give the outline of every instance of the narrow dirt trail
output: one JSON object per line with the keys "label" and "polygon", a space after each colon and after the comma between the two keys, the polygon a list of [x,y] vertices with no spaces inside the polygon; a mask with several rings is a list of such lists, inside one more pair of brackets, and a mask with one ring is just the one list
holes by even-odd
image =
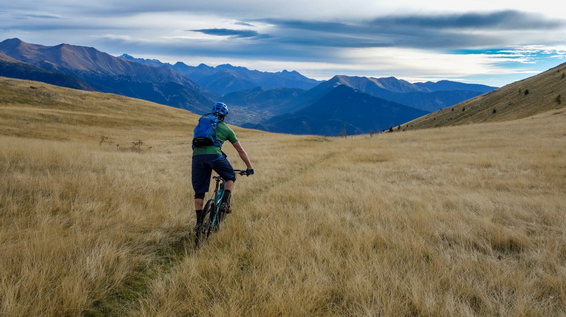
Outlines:
{"label": "narrow dirt trail", "polygon": [[[194,244],[193,222],[190,222],[183,231],[171,232],[171,236],[156,245],[138,247],[144,256],[151,257],[148,265],[139,267],[127,277],[122,285],[116,287],[116,291],[99,300],[90,308],[83,311],[82,316],[114,316],[135,315],[139,313],[140,303],[144,302],[151,293],[153,283],[160,279],[166,279],[182,262],[203,252],[210,252],[219,245],[214,234],[212,235],[206,245],[195,251]],[[256,170],[256,174],[249,177],[239,177],[237,184],[237,190],[234,196],[236,212],[229,216],[223,230],[231,230],[230,226],[235,226],[239,225],[237,213],[242,212],[252,207],[258,201],[265,198],[278,189],[287,187],[299,178],[323,168],[325,163],[341,152],[337,149],[333,150],[328,149],[329,144],[320,142],[304,141],[296,143],[297,151],[302,151],[301,160],[297,161],[295,157],[289,160],[285,159],[287,151],[295,152],[287,146],[283,146],[269,154],[263,153],[259,154],[278,158],[282,166],[270,170],[261,165]],[[230,155],[235,167],[239,163],[234,155]],[[269,159],[265,162],[269,165]]]}

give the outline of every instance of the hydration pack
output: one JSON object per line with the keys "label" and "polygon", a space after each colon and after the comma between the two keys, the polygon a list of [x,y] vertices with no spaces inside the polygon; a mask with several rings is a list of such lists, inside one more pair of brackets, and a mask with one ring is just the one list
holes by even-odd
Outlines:
{"label": "hydration pack", "polygon": [[195,127],[192,141],[193,147],[212,146],[212,145],[220,147],[222,146],[222,143],[217,140],[217,129],[219,118],[214,114],[210,113],[202,116],[199,120],[199,124]]}

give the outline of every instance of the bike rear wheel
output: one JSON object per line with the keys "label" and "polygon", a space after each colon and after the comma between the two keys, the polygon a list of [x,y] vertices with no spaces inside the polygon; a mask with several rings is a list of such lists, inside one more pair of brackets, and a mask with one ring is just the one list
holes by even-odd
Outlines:
{"label": "bike rear wheel", "polygon": [[210,234],[210,225],[215,212],[215,203],[211,198],[205,205],[203,209],[203,221],[201,225],[197,228],[195,240],[195,248],[199,248],[205,243],[207,239]]}

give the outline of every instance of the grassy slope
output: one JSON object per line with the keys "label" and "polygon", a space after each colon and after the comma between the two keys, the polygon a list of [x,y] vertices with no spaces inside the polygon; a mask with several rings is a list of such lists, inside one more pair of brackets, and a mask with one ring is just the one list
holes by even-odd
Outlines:
{"label": "grassy slope", "polygon": [[[247,316],[410,315],[417,316],[566,315],[566,191],[566,111],[561,109],[514,121],[425,130],[342,139],[280,135],[235,128],[253,162],[258,174],[238,180],[233,203],[234,211],[223,228],[206,247],[194,253],[191,246],[194,217],[191,205],[189,137],[197,117],[187,112],[123,97],[64,89],[33,82],[0,79],[0,303],[0,316],[128,315],[137,316],[243,315]],[[233,149],[225,148],[236,167],[242,167]],[[131,143],[140,140],[145,143],[137,148]]]}
{"label": "grassy slope", "polygon": [[563,108],[566,103],[566,62],[535,76],[513,83],[491,92],[450,107],[435,112],[404,124],[400,127],[406,130],[460,125],[489,122],[500,122],[525,118],[543,112]]}

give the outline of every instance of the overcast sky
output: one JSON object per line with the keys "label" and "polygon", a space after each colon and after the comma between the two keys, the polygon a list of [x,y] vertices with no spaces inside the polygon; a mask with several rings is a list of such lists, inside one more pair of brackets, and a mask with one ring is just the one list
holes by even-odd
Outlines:
{"label": "overcast sky", "polygon": [[324,80],[336,75],[379,77],[395,77],[413,82],[449,80],[500,86],[531,76],[566,62],[566,17],[555,0],[477,0],[473,1],[371,0],[293,0],[277,1],[255,0],[211,0],[203,1],[181,0],[130,0],[114,1],[102,0],[81,2],[76,0],[2,0],[0,7],[0,40],[17,37],[25,42],[50,46],[63,43],[92,47],[115,56],[126,53],[135,57],[155,59],[171,63],[180,61],[192,66],[202,63],[212,66],[228,63],[262,71],[296,70],[307,77]]}

